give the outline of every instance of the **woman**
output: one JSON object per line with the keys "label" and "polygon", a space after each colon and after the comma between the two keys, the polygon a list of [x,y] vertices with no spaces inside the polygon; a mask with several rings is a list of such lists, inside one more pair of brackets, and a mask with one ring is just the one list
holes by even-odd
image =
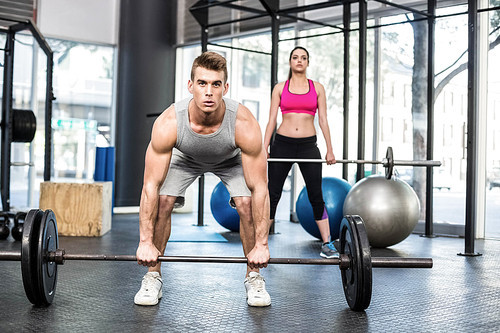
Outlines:
{"label": "woman", "polygon": [[[298,46],[291,51],[289,61],[290,68],[288,80],[277,84],[273,89],[270,110],[269,121],[266,128],[264,144],[269,157],[274,158],[301,159],[321,159],[321,155],[316,143],[316,132],[314,124],[314,119],[317,112],[320,127],[326,142],[327,151],[325,159],[328,165],[336,162],[332,147],[327,115],[326,100],[324,87],[320,83],[307,79],[306,70],[309,64],[309,53],[305,48]],[[320,255],[326,258],[331,258],[338,255],[331,239],[328,217],[322,194],[322,163],[298,163],[306,185],[309,199],[313,208],[314,216],[320,232],[323,244]],[[283,185],[293,163],[285,162],[270,162],[268,166],[270,205],[270,214],[271,222],[274,222],[276,210],[282,191]],[[277,124],[278,108],[282,113],[282,122],[276,132],[275,138],[269,150],[268,150],[274,130]]]}

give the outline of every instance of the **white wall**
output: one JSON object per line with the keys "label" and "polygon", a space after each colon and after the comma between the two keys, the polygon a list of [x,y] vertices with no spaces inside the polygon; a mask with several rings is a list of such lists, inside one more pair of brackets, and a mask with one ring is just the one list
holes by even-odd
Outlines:
{"label": "white wall", "polygon": [[120,0],[38,0],[38,10],[37,25],[45,37],[49,37],[84,42],[100,44],[116,45],[118,42],[119,20],[119,8]]}

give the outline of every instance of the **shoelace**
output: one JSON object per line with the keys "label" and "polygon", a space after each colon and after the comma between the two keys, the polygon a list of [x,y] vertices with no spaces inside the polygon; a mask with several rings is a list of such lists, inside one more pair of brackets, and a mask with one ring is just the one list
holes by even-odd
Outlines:
{"label": "shoelace", "polygon": [[263,292],[264,288],[264,284],[265,280],[260,276],[254,276],[249,279],[249,282],[258,293]]}
{"label": "shoelace", "polygon": [[328,248],[336,252],[337,250],[335,247],[333,242],[329,242],[327,245]]}
{"label": "shoelace", "polygon": [[148,275],[146,275],[143,279],[143,286],[146,291],[150,291],[148,290],[153,287],[155,282],[157,279],[158,278]]}

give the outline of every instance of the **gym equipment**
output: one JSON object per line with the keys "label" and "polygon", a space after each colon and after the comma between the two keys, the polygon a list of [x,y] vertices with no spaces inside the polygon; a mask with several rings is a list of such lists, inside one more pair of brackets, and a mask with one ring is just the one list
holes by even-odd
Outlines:
{"label": "gym equipment", "polygon": [[[21,241],[22,237],[24,221],[27,214],[28,213],[22,212],[17,212],[14,218],[14,225],[11,231],[11,234],[13,238],[17,241]],[[23,223],[20,222],[22,221]]]}
{"label": "gym equipment", "polygon": [[4,212],[0,212],[0,239],[3,240],[7,239],[10,233],[9,224],[9,217],[8,213]]}
{"label": "gym equipment", "polygon": [[[322,188],[323,198],[328,215],[331,238],[334,239],[339,239],[340,224],[343,217],[343,207],[345,198],[352,186],[346,181],[342,179],[331,177],[326,177],[322,179]],[[320,232],[315,221],[312,207],[309,200],[306,187],[301,190],[296,202],[296,211],[299,222],[304,229],[311,235],[321,240]]]}
{"label": "gym equipment", "polygon": [[348,194],[344,202],[343,213],[347,215],[359,215],[363,218],[370,245],[379,248],[384,248],[398,243],[408,237],[415,227],[418,221],[420,213],[420,202],[414,190],[405,182],[397,178],[393,178],[389,180],[382,176],[373,175],[363,179],[356,183]]}
{"label": "gym equipment", "polygon": [[[423,160],[419,161],[413,160],[394,160],[392,147],[388,147],[386,153],[386,157],[382,161],[372,160],[343,160],[345,159],[336,160],[337,163],[346,164],[381,164],[385,169],[385,175],[387,179],[391,179],[393,172],[394,166],[399,166],[432,167],[441,166],[441,162],[433,160]],[[326,163],[326,160],[320,159],[297,159],[275,158],[269,158],[267,162],[294,162],[299,163],[303,162],[318,163]]]}
{"label": "gym equipment", "polygon": [[52,103],[55,98],[53,94],[53,52],[38,28],[29,20],[4,17],[0,20],[5,23],[8,31],[5,35],[5,42],[4,51],[3,72],[3,86],[1,118],[0,126],[1,132],[0,148],[1,152],[0,167],[1,198],[3,211],[10,213],[10,186],[11,166],[20,166],[33,165],[29,163],[11,161],[11,143],[16,142],[32,142],[36,129],[36,119],[34,113],[30,110],[13,109],[14,102],[13,93],[14,86],[13,82],[15,63],[16,34],[27,29],[33,37],[33,41],[46,56],[46,81],[44,98],[45,102],[44,115],[45,131],[44,138],[44,181],[50,181],[52,160],[52,127],[50,126],[52,117]]}
{"label": "gym equipment", "polygon": [[47,260],[46,255],[50,252],[56,251],[58,247],[58,240],[57,227],[55,215],[51,210],[44,211],[40,210],[31,210],[27,215],[24,223],[21,254],[21,268],[24,288],[28,299],[35,305],[48,305],[52,303],[55,293],[57,278],[57,265],[52,261]]}
{"label": "gym equipment", "polygon": [[[21,266],[24,286],[26,294],[31,303],[38,306],[47,306],[52,303],[55,295],[58,265],[64,264],[65,260],[136,261],[136,257],[132,255],[76,254],[67,254],[64,249],[58,249],[58,242],[57,225],[54,212],[35,209],[28,212],[24,223],[22,245],[21,252],[0,251],[0,259],[8,261],[21,261]],[[398,258],[394,257],[380,258],[371,258],[368,241],[361,217],[357,216],[345,216],[340,226],[340,255],[337,259],[279,258],[271,258],[268,264],[338,265],[341,271],[344,293],[349,306],[353,311],[363,311],[368,307],[371,300],[372,286],[372,267],[413,268],[431,268],[433,263],[431,258]],[[182,256],[161,256],[157,259],[162,262],[222,263],[247,263],[247,257],[204,257]]]}
{"label": "gym equipment", "polygon": [[12,130],[12,142],[31,142],[34,138],[36,130],[36,118],[32,110],[13,109]]}
{"label": "gym equipment", "polygon": [[235,232],[239,232],[239,227],[240,219],[238,214],[235,208],[231,207],[230,202],[230,195],[225,186],[221,181],[215,187],[213,191],[211,196],[210,205],[211,211],[214,217],[219,224],[229,230]]}

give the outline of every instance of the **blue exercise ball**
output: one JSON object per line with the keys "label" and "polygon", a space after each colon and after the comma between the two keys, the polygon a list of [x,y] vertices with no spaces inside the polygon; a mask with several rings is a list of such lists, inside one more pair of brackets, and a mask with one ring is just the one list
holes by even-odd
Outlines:
{"label": "blue exercise ball", "polygon": [[[329,220],[330,232],[332,240],[339,238],[340,224],[343,217],[343,209],[344,201],[352,186],[346,181],[342,179],[330,177],[326,177],[322,179],[322,189],[323,197]],[[321,235],[316,223],[312,207],[309,201],[306,186],[301,191],[296,202],[296,211],[299,222],[306,231],[311,235],[321,240]]]}
{"label": "blue exercise ball", "polygon": [[239,232],[239,225],[240,219],[236,209],[231,207],[230,202],[230,195],[225,186],[221,181],[215,187],[212,193],[210,203],[211,212],[218,223],[225,228],[235,232]]}
{"label": "blue exercise ball", "polygon": [[378,248],[384,248],[398,243],[407,238],[411,233],[418,222],[420,214],[420,202],[414,190],[405,182],[395,177],[388,180],[383,176],[373,175],[365,178],[356,183],[352,188],[345,200],[343,210],[345,215],[360,215],[363,219],[367,235],[371,246]]}

